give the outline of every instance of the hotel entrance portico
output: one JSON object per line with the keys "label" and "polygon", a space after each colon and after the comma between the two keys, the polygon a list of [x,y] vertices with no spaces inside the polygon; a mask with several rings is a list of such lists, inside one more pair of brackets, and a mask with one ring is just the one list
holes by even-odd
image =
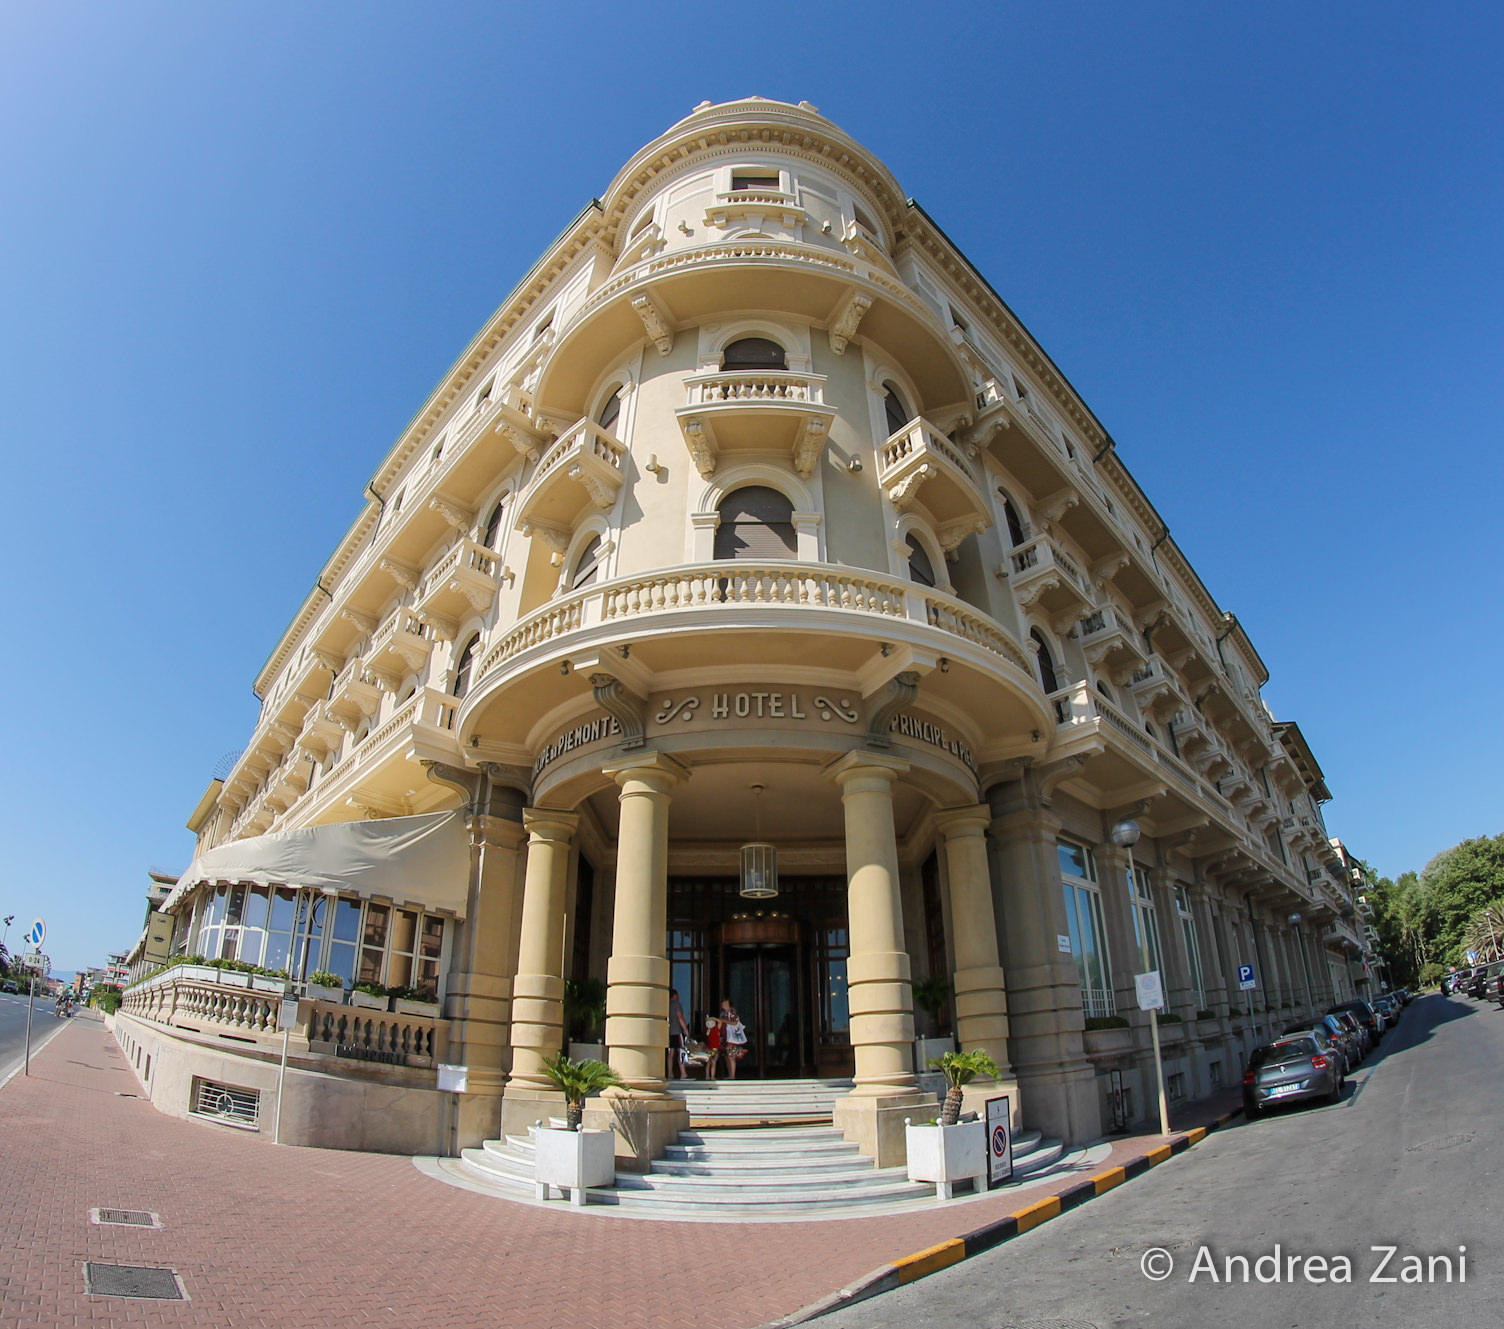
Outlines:
{"label": "hotel entrance portico", "polygon": [[[925,862],[964,906],[959,925],[992,939],[984,977],[969,989],[957,1030],[965,1047],[980,1037],[1002,1066],[1007,1067],[1005,1002],[985,856],[958,854],[942,810],[977,806],[970,744],[915,707],[916,677],[909,674],[867,699],[853,689],[782,682],[657,692],[629,702],[618,680],[595,675],[589,705],[541,733],[533,763],[532,833],[522,912],[521,960],[514,986],[513,1063],[502,1114],[509,1125],[534,1120],[551,1092],[537,1073],[538,1059],[561,1047],[563,979],[604,978],[607,984],[606,1056],[628,1086],[591,1103],[586,1120],[618,1119],[629,1105],[643,1134],[632,1152],[639,1164],[686,1122],[664,1079],[669,988],[676,988],[696,1035],[726,996],[747,1024],[749,1042],[739,1078],[852,1078],[855,1086],[837,1106],[837,1121],[874,1156],[891,1155],[902,1117],[925,1103],[914,1071],[912,980],[931,967],[949,982],[969,942],[946,941],[943,911],[925,909]],[[742,845],[767,842],[777,854],[777,895],[747,899],[739,873]],[[553,972],[530,972],[527,956],[558,956]],[[573,861],[574,882],[555,883],[556,863]],[[552,837],[567,822],[574,827],[567,850]],[[981,871],[980,889],[951,879]]]}

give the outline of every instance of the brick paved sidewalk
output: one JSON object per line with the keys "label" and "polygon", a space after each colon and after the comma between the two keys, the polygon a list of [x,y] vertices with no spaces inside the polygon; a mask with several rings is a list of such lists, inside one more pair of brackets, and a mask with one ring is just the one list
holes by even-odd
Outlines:
{"label": "brick paved sidewalk", "polygon": [[[8,1183],[0,1194],[0,1328],[65,1325],[208,1325],[220,1329],[327,1329],[336,1325],[504,1326],[508,1329],[660,1326],[741,1329],[788,1315],[887,1262],[963,1233],[1018,1207],[1020,1195],[1004,1191],[971,1203],[906,1215],[815,1223],[730,1225],[638,1221],[559,1210],[557,1214],[459,1190],[425,1177],[405,1157],[273,1146],[260,1135],[164,1116],[133,1094],[140,1088],[111,1036],[93,1019],[76,1018],[0,1095],[0,1150]],[[174,1267],[191,1298],[184,1303],[85,1295],[81,1267],[86,1261]],[[90,1208],[146,1209],[161,1214],[162,1230],[91,1225]],[[1122,1138],[1093,1170],[1111,1167],[1159,1143],[1157,1135]],[[1176,1127],[1214,1119],[1226,1105],[1210,1104]],[[1025,1193],[1032,1200],[1052,1193],[1043,1186]],[[1065,1174],[1055,1189],[1064,1190],[1078,1179]]]}

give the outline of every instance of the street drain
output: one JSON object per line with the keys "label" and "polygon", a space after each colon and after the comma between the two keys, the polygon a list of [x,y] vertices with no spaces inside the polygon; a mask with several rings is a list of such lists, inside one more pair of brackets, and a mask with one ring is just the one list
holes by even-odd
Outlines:
{"label": "street drain", "polygon": [[169,1268],[130,1266],[85,1262],[84,1267],[85,1293],[93,1295],[119,1296],[138,1299],[187,1300],[187,1295],[175,1271]]}
{"label": "street drain", "polygon": [[1024,1321],[1017,1321],[1006,1324],[1000,1329],[1099,1329],[1094,1323],[1076,1319],[1031,1319]]}
{"label": "street drain", "polygon": [[1474,1133],[1459,1133],[1435,1138],[1431,1140],[1422,1142],[1408,1148],[1407,1152],[1426,1152],[1444,1150],[1462,1146],[1471,1143],[1474,1139]]}
{"label": "street drain", "polygon": [[90,1210],[90,1221],[97,1225],[121,1225],[154,1228],[162,1228],[159,1216],[152,1212],[117,1209],[95,1208]]}

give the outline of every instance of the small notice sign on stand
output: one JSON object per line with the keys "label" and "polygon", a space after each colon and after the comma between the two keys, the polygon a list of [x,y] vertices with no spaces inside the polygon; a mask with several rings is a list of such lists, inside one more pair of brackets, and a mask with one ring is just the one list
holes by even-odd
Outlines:
{"label": "small notice sign on stand", "polygon": [[1005,1095],[985,1100],[988,1147],[988,1189],[1012,1179],[1013,1174],[1013,1160],[1010,1105],[1010,1097]]}

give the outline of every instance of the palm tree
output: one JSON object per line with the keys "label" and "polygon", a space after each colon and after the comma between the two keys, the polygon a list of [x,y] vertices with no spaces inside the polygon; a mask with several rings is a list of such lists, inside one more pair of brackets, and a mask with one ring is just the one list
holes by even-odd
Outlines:
{"label": "palm tree", "polygon": [[566,1128],[576,1132],[581,1126],[585,1099],[608,1088],[622,1084],[619,1075],[604,1062],[592,1058],[574,1062],[561,1052],[554,1057],[544,1059],[544,1069],[548,1078],[564,1096],[566,1107]]}
{"label": "palm tree", "polygon": [[946,1126],[958,1124],[964,1087],[978,1076],[994,1079],[1001,1078],[1000,1068],[984,1050],[975,1049],[970,1051],[945,1053],[931,1060],[929,1066],[945,1075],[948,1086],[940,1120],[941,1125]]}

